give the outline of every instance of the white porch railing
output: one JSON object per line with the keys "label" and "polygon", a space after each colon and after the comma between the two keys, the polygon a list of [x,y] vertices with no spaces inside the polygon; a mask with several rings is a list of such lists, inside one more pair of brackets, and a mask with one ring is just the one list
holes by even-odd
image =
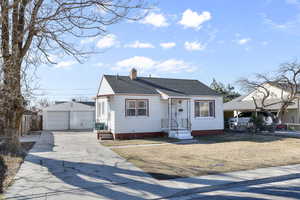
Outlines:
{"label": "white porch railing", "polygon": [[172,119],[162,119],[161,122],[161,127],[162,129],[177,130],[190,130],[191,126],[191,122],[186,118],[182,119],[176,119],[178,120]]}

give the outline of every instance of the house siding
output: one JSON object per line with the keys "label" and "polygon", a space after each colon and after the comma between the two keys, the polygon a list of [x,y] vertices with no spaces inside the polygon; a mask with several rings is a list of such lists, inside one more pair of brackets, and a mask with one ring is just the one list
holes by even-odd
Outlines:
{"label": "house siding", "polygon": [[[223,98],[220,96],[199,96],[195,97],[191,97],[191,117],[192,131],[207,130],[223,130],[224,128],[224,123],[223,104]],[[215,117],[195,117],[195,101],[197,101],[198,100],[214,100],[215,102]]]}
{"label": "house siding", "polygon": [[[96,122],[105,123],[108,127],[108,129],[112,131],[114,134],[115,130],[115,111],[114,106],[115,108],[114,96],[111,96],[107,97],[98,97],[96,100]],[[103,115],[102,112],[102,103],[104,103],[104,107],[105,107]]]}
{"label": "house siding", "polygon": [[[98,113],[97,107],[99,102],[105,101],[107,104],[109,116],[108,118],[97,118],[98,121],[104,122],[108,122],[108,125],[112,133],[116,134],[116,138],[131,138],[127,134],[133,134],[133,139],[138,137],[134,134],[149,135],[161,135],[162,130],[161,125],[161,120],[168,117],[168,100],[162,100],[159,95],[143,95],[139,96],[123,95],[115,95],[110,97],[100,98],[97,99],[96,109]],[[191,109],[190,113],[191,115],[192,131],[201,131],[220,130],[224,130],[223,113],[223,108],[222,97],[216,96],[197,96],[195,97],[191,97]],[[126,99],[147,99],[149,103],[148,110],[149,116],[125,116],[125,103]],[[203,118],[195,118],[194,113],[194,102],[197,100],[215,100],[215,117]],[[119,136],[119,134],[124,134],[123,136]]]}
{"label": "house siding", "polygon": [[[167,101],[162,101],[159,95],[145,96],[135,96],[119,95],[115,95],[113,104],[113,110],[115,114],[115,129],[111,132],[120,134],[121,133],[140,133],[157,132],[161,132],[161,121],[162,117],[167,117],[167,111],[166,113],[167,105]],[[125,116],[125,99],[147,99],[149,103],[148,108],[149,116]]]}
{"label": "house siding", "polygon": [[289,109],[288,111],[287,109],[286,115],[286,119],[288,123],[298,123],[300,120],[299,118],[298,120],[298,113],[296,109]]}

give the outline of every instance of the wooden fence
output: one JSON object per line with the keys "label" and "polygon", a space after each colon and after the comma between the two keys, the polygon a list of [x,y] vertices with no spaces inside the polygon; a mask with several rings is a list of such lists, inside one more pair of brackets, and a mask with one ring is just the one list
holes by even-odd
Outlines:
{"label": "wooden fence", "polygon": [[31,131],[35,131],[42,130],[42,116],[40,115],[32,114],[34,115],[30,115],[24,114],[26,115],[23,115],[21,122],[19,133],[22,136],[27,134]]}

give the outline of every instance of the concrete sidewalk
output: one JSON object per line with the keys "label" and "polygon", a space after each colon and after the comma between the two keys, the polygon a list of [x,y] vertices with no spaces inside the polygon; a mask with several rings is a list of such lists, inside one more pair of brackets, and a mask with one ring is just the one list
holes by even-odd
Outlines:
{"label": "concrete sidewalk", "polygon": [[159,181],[153,178],[122,158],[106,147],[100,145],[96,139],[94,134],[87,132],[83,133],[77,132],[43,132],[39,140],[26,158],[15,179],[15,183],[9,188],[5,195],[7,199],[34,199],[61,200],[70,199],[74,200],[81,199],[87,200],[102,199],[192,199],[194,198],[215,199],[300,199],[300,181],[300,165],[268,168],[189,178],[183,178],[163,181]]}
{"label": "concrete sidewalk", "polygon": [[278,136],[285,136],[289,137],[300,138],[300,132],[296,131],[298,132],[290,131],[276,131],[272,134]]}

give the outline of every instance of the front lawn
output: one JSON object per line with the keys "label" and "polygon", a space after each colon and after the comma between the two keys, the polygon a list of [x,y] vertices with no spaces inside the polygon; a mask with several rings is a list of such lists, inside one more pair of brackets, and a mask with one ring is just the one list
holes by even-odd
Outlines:
{"label": "front lawn", "polygon": [[300,139],[290,138],[286,138],[274,136],[256,135],[227,133],[222,135],[198,137],[200,144],[168,144],[157,146],[140,146],[128,148],[115,148],[113,150],[123,157],[154,177],[160,179],[165,179],[181,177],[188,177],[219,173],[242,170],[246,170],[266,167],[277,166],[300,163]]}
{"label": "front lawn", "polygon": [[122,140],[103,140],[100,142],[102,145],[111,147],[115,146],[119,146],[136,145],[153,144],[173,143],[176,142],[181,141],[179,140],[174,138],[162,137],[158,137],[156,138],[140,139]]}

